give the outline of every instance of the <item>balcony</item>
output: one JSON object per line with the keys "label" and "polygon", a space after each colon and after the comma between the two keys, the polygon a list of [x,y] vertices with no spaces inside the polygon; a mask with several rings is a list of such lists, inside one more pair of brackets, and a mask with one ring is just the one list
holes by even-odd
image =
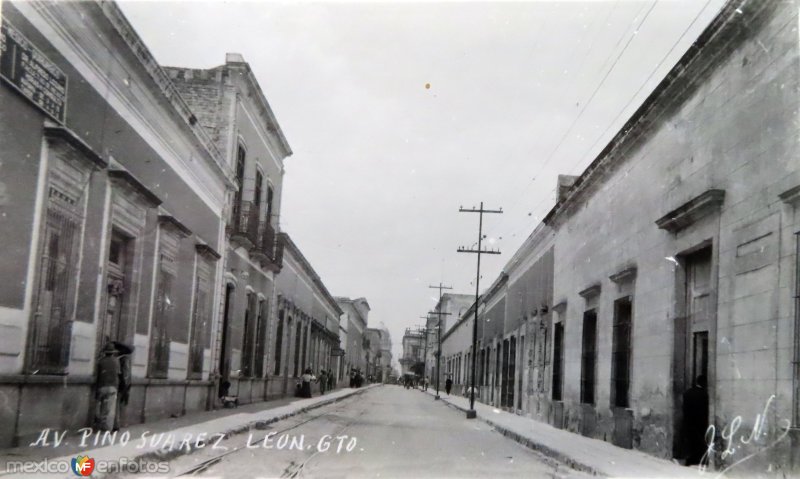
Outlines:
{"label": "balcony", "polygon": [[257,261],[260,261],[263,267],[267,262],[271,262],[274,255],[275,243],[275,238],[274,229],[265,220],[259,222],[259,241],[250,250],[250,257]]}
{"label": "balcony", "polygon": [[262,255],[260,259],[262,267],[275,273],[277,273],[281,270],[282,266],[283,244],[274,228],[270,224],[265,224],[262,234],[261,241],[261,249]]}
{"label": "balcony", "polygon": [[249,201],[244,201],[238,204],[234,204],[231,221],[228,225],[227,230],[232,242],[236,242],[247,248],[251,249],[258,244],[259,237],[258,233],[259,225],[258,219],[259,213],[259,208]]}

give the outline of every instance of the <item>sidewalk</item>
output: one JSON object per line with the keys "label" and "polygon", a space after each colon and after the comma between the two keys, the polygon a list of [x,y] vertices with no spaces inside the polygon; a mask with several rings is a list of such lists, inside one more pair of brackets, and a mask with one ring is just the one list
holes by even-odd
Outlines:
{"label": "sidewalk", "polygon": [[[476,401],[475,406],[477,418],[492,426],[504,435],[527,447],[541,452],[577,470],[600,476],[618,478],[695,478],[703,475],[698,469],[685,467],[651,456],[639,451],[621,448],[605,441],[588,438],[577,434],[555,428],[547,424],[522,416],[506,412]],[[443,403],[465,412],[469,409],[469,398],[447,394],[441,391],[440,398]],[[435,391],[428,389],[427,394],[435,397]]]}
{"label": "sidewalk", "polygon": [[[91,436],[81,445],[82,436],[76,434],[66,437],[58,447],[33,447],[25,446],[0,451],[0,477],[23,477],[23,475],[9,474],[6,467],[9,461],[36,461],[69,462],[79,454],[88,456],[96,461],[116,461],[123,457],[129,461],[155,459],[165,461],[181,455],[189,454],[198,447],[211,446],[221,435],[229,436],[255,428],[262,428],[267,425],[307,411],[327,405],[364,392],[381,384],[373,384],[357,389],[346,388],[308,399],[287,398],[245,405],[238,408],[203,411],[176,418],[135,425],[119,431],[113,444],[100,443],[95,447],[95,435]],[[122,445],[121,434],[125,432],[129,433],[130,441]],[[74,477],[73,472],[67,471],[65,477]],[[92,477],[102,477],[98,470]],[[53,444],[52,433],[48,441]]]}

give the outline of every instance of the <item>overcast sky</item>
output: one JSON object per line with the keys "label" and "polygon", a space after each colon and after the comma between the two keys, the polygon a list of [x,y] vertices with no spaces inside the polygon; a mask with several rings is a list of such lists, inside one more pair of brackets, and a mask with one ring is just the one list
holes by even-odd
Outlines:
{"label": "overcast sky", "polygon": [[223,64],[226,52],[242,53],[253,69],[295,154],[287,159],[281,222],[334,296],[366,297],[371,305],[370,325],[385,323],[392,334],[395,358],[400,357],[403,329],[425,322],[421,317],[435,305],[438,294],[427,286],[442,281],[459,292],[475,294],[475,255],[455,253],[459,245],[470,246],[477,242],[477,215],[458,213],[459,206],[503,207],[504,215],[485,215],[484,231],[491,246],[503,254],[482,259],[481,290],[490,285],[519,246],[553,205],[557,174],[580,174],[720,10],[724,0],[623,0],[586,2],[474,3],[404,3],[122,2],[122,9],[161,64],[205,69]]}

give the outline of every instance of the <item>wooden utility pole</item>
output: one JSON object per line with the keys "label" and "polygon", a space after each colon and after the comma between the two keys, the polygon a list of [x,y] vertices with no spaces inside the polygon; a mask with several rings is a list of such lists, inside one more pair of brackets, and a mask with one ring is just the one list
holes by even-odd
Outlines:
{"label": "wooden utility pole", "polygon": [[492,213],[501,214],[503,209],[495,210],[484,209],[482,201],[479,208],[467,209],[460,207],[458,212],[479,213],[479,224],[478,245],[477,250],[463,247],[458,247],[457,252],[464,253],[473,253],[477,254],[477,267],[475,305],[475,315],[473,327],[472,353],[471,364],[470,408],[467,412],[467,419],[472,419],[477,417],[474,407],[475,389],[477,338],[478,312],[479,298],[480,262],[481,254],[500,254],[500,250],[485,250],[481,249],[483,236],[482,231],[482,218],[484,213]]}
{"label": "wooden utility pole", "polygon": [[437,338],[438,348],[436,356],[436,393],[435,398],[436,400],[440,399],[439,392],[440,389],[441,365],[442,343],[441,345],[442,324],[441,320],[443,315],[448,315],[451,313],[445,313],[441,312],[441,307],[443,292],[446,289],[452,290],[452,286],[444,286],[441,281],[438,286],[429,285],[430,288],[439,290],[439,298],[438,305],[439,311],[429,312],[429,315],[434,314],[438,316],[437,329]]}

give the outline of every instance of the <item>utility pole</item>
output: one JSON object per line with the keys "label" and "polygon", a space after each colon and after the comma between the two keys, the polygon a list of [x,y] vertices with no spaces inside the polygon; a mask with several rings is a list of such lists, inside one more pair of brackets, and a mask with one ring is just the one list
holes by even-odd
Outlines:
{"label": "utility pole", "polygon": [[436,393],[435,398],[436,400],[440,399],[439,393],[440,387],[440,381],[441,373],[440,369],[441,365],[441,356],[442,350],[441,339],[442,327],[441,316],[451,314],[441,312],[441,305],[444,288],[445,289],[453,290],[452,286],[444,286],[441,281],[438,286],[429,285],[430,288],[439,290],[439,300],[438,305],[439,311],[433,312],[429,312],[429,314],[435,314],[438,316],[437,331],[437,338],[438,348],[436,356]]}
{"label": "utility pole", "polygon": [[500,254],[499,250],[481,250],[483,234],[482,233],[482,218],[484,213],[491,213],[502,214],[502,208],[498,210],[489,210],[483,208],[483,202],[480,202],[480,208],[465,209],[461,206],[458,212],[479,213],[479,223],[478,246],[477,250],[461,247],[457,248],[457,252],[464,253],[473,253],[477,254],[477,267],[475,305],[475,315],[473,327],[471,374],[470,409],[467,412],[467,419],[474,419],[477,415],[474,406],[475,393],[477,338],[479,295],[480,265],[481,254]]}
{"label": "utility pole", "polygon": [[426,320],[425,326],[419,330],[424,334],[423,362],[423,375],[422,379],[423,383],[426,376],[427,368],[427,350],[428,334],[429,332],[427,328],[427,324],[428,316],[420,316],[420,318]]}

